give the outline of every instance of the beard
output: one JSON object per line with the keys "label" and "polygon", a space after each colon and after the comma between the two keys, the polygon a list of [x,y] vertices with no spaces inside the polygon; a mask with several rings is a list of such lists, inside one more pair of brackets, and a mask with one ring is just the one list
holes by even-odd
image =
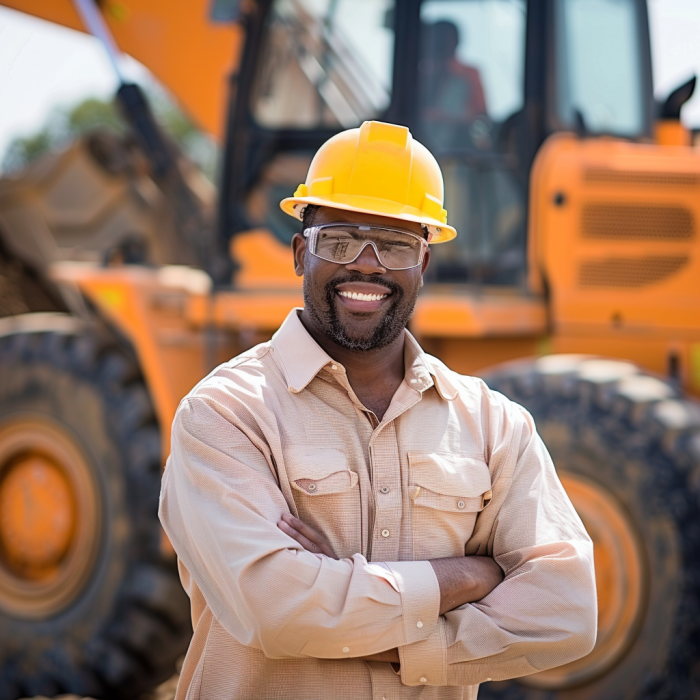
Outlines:
{"label": "beard", "polygon": [[341,321],[338,311],[335,288],[344,282],[360,282],[377,283],[377,278],[358,274],[349,274],[339,278],[334,278],[332,282],[327,283],[320,297],[323,303],[318,303],[314,300],[308,276],[304,276],[303,291],[305,306],[317,328],[337,344],[346,349],[356,351],[367,351],[386,347],[395,341],[404,330],[414,311],[418,293],[418,287],[412,295],[406,295],[404,288],[389,280],[382,280],[381,284],[385,286],[391,291],[390,304],[388,309],[375,327],[365,332],[354,333]]}

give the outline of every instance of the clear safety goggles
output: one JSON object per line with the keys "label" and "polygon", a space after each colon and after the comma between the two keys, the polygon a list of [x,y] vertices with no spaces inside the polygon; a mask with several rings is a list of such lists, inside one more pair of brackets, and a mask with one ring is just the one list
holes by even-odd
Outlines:
{"label": "clear safety goggles", "polygon": [[304,230],[303,235],[308,241],[307,248],[313,255],[330,262],[344,265],[355,261],[367,245],[371,246],[382,266],[391,270],[403,270],[415,267],[422,263],[428,243],[418,235],[406,231],[376,226],[342,223],[336,223],[310,227]]}

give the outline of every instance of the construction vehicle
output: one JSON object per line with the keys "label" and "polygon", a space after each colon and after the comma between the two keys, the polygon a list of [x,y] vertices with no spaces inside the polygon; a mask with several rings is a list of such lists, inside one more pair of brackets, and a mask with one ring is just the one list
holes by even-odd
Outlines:
{"label": "construction vehicle", "polygon": [[[288,247],[295,224],[277,206],[303,180],[313,152],[332,134],[370,118],[404,124],[435,153],[443,169],[450,222],[460,232],[457,240],[436,247],[410,328],[425,348],[459,372],[478,374],[532,412],[568,492],[594,540],[599,602],[599,637],[593,653],[575,663],[518,680],[482,685],[480,698],[596,700],[691,698],[700,694],[700,407],[693,397],[700,394],[700,159],[679,117],[695,86],[692,79],[658,105],[653,98],[647,9],[644,0],[266,0],[163,3],[154,0],[103,0],[91,7],[107,23],[101,36],[147,65],[203,127],[219,138],[223,151],[218,197],[159,132],[137,87],[123,84],[118,97],[134,136],[124,141],[98,133],[0,183],[0,570],[0,700],[72,692],[107,698],[132,698],[171,674],[189,639],[188,602],[179,585],[173,555],[156,518],[160,471],[169,450],[169,427],[179,400],[212,366],[270,336],[302,296]],[[84,23],[69,0],[2,0],[2,4],[79,30]]]}

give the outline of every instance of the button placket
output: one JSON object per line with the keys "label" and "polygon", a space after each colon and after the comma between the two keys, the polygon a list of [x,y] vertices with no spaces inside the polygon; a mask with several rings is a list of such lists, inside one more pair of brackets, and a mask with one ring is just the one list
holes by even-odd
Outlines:
{"label": "button placket", "polygon": [[374,510],[371,559],[376,561],[381,560],[390,561],[397,560],[399,556],[400,527],[402,511],[401,492],[401,473],[395,423],[391,422],[381,424],[373,434],[370,442],[371,476],[374,489],[373,506]]}

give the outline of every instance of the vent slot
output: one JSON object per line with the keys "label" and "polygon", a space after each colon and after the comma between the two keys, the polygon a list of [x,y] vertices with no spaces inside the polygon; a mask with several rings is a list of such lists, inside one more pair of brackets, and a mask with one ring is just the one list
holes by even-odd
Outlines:
{"label": "vent slot", "polygon": [[613,204],[594,203],[582,206],[582,238],[604,240],[647,241],[689,241],[695,237],[695,223],[692,211],[681,206]]}
{"label": "vent slot", "polygon": [[649,171],[627,171],[604,168],[589,168],[584,171],[583,178],[585,183],[615,184],[635,186],[643,185],[654,186],[700,186],[700,174],[694,173],[664,173]]}
{"label": "vent slot", "polygon": [[588,261],[583,262],[579,270],[579,286],[586,288],[638,288],[659,282],[675,274],[689,262],[689,256],[647,256],[636,258],[609,258],[605,260]]}

